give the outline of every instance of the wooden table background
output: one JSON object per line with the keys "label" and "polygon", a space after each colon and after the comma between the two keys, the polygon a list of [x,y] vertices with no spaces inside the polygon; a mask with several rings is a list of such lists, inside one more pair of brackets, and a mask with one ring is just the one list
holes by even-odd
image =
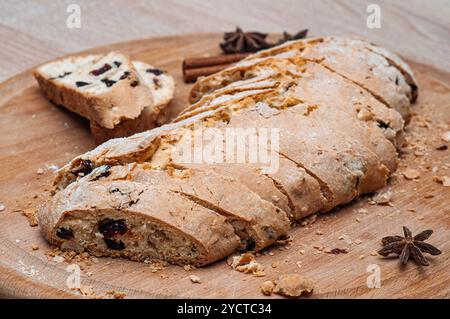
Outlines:
{"label": "wooden table background", "polygon": [[[311,35],[335,35],[355,34],[363,36],[414,59],[450,71],[450,0],[404,0],[400,1],[376,0],[319,1],[303,0],[151,0],[57,0],[0,0],[0,82],[35,65],[65,54],[106,44],[149,37],[197,32],[221,32],[234,29],[238,25],[247,30],[255,30],[268,32],[297,31],[303,28],[309,28]],[[370,29],[365,25],[368,14],[366,10],[369,3],[377,3],[381,9],[381,29]],[[81,9],[81,29],[67,29],[66,21],[69,14],[65,11],[70,3],[77,3]]]}

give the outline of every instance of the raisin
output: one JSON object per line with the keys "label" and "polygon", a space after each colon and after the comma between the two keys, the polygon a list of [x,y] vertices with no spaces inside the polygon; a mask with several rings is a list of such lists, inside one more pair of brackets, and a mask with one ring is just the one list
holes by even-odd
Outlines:
{"label": "raisin", "polygon": [[115,67],[120,67],[122,63],[123,62],[116,61],[112,62],[117,66]]}
{"label": "raisin", "polygon": [[150,68],[146,70],[147,73],[151,73],[157,76],[158,76],[164,73],[164,71],[160,69],[154,68]]}
{"label": "raisin", "polygon": [[246,243],[245,250],[249,250],[249,251],[253,250],[256,246],[256,242],[254,238],[250,237],[249,237],[246,239]]}
{"label": "raisin", "polygon": [[101,81],[108,87],[110,87],[116,83],[116,81],[107,79],[102,79]]}
{"label": "raisin", "polygon": [[109,239],[117,235],[122,235],[126,233],[127,231],[127,227],[124,219],[116,220],[115,220],[107,218],[98,223],[98,226],[99,230],[102,234],[105,239]]}
{"label": "raisin", "polygon": [[66,77],[66,76],[71,74],[73,72],[64,72],[64,73],[58,76],[58,78],[62,78]]}
{"label": "raisin", "polygon": [[389,128],[389,125],[388,124],[381,121],[377,121],[378,124],[376,125],[380,128],[385,129]]}
{"label": "raisin", "polygon": [[123,75],[118,79],[121,80],[122,80],[126,78],[130,75],[130,72],[129,71],[125,71]]}
{"label": "raisin", "polygon": [[89,160],[81,160],[81,161],[78,166],[73,169],[72,169],[71,173],[77,176],[85,176],[91,173],[94,168],[94,164]]}
{"label": "raisin", "polygon": [[72,239],[74,237],[73,230],[69,228],[63,227],[59,227],[57,230],[56,234],[59,238],[66,239]]}
{"label": "raisin", "polygon": [[125,244],[120,240],[108,239],[104,239],[105,243],[109,249],[116,250],[122,250],[125,248]]}
{"label": "raisin", "polygon": [[76,81],[75,83],[77,87],[82,87],[90,84],[90,83],[82,81]]}
{"label": "raisin", "polygon": [[130,84],[131,87],[135,87],[140,84],[139,83],[138,81],[134,81],[130,83]]}
{"label": "raisin", "polygon": [[104,64],[101,68],[94,70],[93,69],[90,73],[95,76],[98,76],[106,72],[112,68],[111,65],[107,64]]}
{"label": "raisin", "polygon": [[111,166],[109,165],[105,165],[103,168],[103,172],[100,173],[93,178],[92,181],[96,181],[104,177],[106,177],[110,176],[111,172],[110,173]]}
{"label": "raisin", "polygon": [[153,78],[153,82],[156,88],[157,89],[161,88],[161,81],[157,78]]}

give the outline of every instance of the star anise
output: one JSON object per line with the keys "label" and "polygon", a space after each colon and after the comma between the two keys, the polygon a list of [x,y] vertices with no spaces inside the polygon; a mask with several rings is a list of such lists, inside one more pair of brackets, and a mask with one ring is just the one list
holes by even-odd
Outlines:
{"label": "star anise", "polygon": [[293,35],[285,31],[283,33],[283,38],[282,38],[274,45],[279,45],[285,42],[293,40],[298,40],[302,39],[306,37],[308,32],[308,29],[303,29],[305,30],[302,30]]}
{"label": "star anise", "polygon": [[224,41],[219,44],[224,53],[234,53],[255,52],[267,48],[271,46],[266,40],[268,33],[252,32],[244,32],[241,28],[237,27],[235,32],[226,32],[223,37]]}
{"label": "star anise", "polygon": [[377,253],[385,257],[392,253],[399,255],[401,264],[405,265],[408,261],[410,257],[419,265],[428,266],[429,264],[428,260],[424,257],[423,253],[427,253],[433,255],[437,255],[442,254],[440,250],[432,245],[424,242],[426,240],[430,237],[433,232],[432,230],[426,230],[413,237],[411,231],[403,225],[404,237],[398,236],[389,236],[382,238],[382,242],[383,248]]}

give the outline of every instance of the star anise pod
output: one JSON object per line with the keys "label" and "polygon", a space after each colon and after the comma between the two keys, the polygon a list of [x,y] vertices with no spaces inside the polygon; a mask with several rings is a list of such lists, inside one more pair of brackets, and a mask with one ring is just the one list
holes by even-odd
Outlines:
{"label": "star anise pod", "polygon": [[283,38],[282,38],[274,45],[279,45],[288,41],[294,40],[298,40],[302,39],[306,37],[308,32],[308,29],[305,29],[298,32],[294,35],[292,35],[289,33],[285,31],[283,33]]}
{"label": "star anise pod", "polygon": [[252,32],[243,32],[242,28],[237,27],[235,32],[229,32],[225,33],[223,39],[225,40],[219,44],[224,53],[234,53],[255,52],[267,48],[271,46],[266,40],[268,33]]}
{"label": "star anise pod", "polygon": [[432,245],[424,242],[426,240],[430,237],[433,232],[432,230],[426,230],[413,237],[411,231],[403,225],[404,237],[398,236],[389,236],[382,238],[382,242],[383,248],[377,253],[385,257],[392,253],[399,255],[401,264],[405,265],[408,261],[410,257],[419,265],[428,266],[429,263],[422,253],[427,253],[433,255],[437,255],[442,254],[440,250]]}

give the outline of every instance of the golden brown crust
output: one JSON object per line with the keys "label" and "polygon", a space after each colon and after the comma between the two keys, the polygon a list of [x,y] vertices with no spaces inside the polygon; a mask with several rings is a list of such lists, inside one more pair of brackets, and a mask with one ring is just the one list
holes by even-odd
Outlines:
{"label": "golden brown crust", "polygon": [[[177,233],[195,247],[195,255],[191,258],[187,256],[175,256],[167,261],[182,264],[204,265],[228,256],[238,245],[239,241],[231,226],[224,217],[193,202],[176,193],[155,187],[151,185],[128,181],[110,181],[106,183],[101,180],[97,181],[84,181],[72,184],[63,191],[57,194],[50,204],[42,209],[38,216],[44,236],[54,245],[75,244],[96,255],[101,255],[117,257],[122,256],[137,260],[144,260],[148,258],[159,258],[163,256],[140,253],[134,253],[131,247],[126,247],[122,250],[113,250],[103,245],[90,245],[78,239],[78,234],[73,229],[73,238],[64,239],[57,236],[57,229],[66,220],[75,219],[86,228],[85,232],[90,233],[96,230],[97,225],[93,227],[83,220],[83,216],[95,214],[110,217],[116,213],[127,222],[133,218],[139,218],[140,221],[158,225],[173,233]],[[129,233],[138,232],[138,229],[130,229]],[[125,241],[126,234],[117,238]]]}

